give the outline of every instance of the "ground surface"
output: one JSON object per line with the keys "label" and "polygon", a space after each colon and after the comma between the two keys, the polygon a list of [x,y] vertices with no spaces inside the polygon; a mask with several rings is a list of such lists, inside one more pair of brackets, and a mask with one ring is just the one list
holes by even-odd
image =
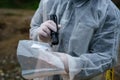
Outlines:
{"label": "ground surface", "polygon": [[16,56],[16,52],[18,41],[24,39],[29,39],[28,36],[29,38],[28,32],[29,34],[29,24],[32,16],[34,12],[35,11],[25,10],[20,10],[0,9],[0,80],[24,80],[21,78],[20,71],[21,71]]}

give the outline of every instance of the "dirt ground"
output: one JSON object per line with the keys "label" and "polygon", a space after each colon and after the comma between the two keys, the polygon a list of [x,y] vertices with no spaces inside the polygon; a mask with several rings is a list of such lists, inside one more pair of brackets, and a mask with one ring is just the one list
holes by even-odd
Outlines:
{"label": "dirt ground", "polygon": [[4,9],[0,9],[0,80],[23,80],[23,79],[20,74],[21,74],[20,66],[19,66],[16,56],[16,52],[18,41],[24,39],[29,39],[29,30],[30,26],[29,26],[32,15],[33,17],[34,11],[30,10],[20,10]]}
{"label": "dirt ground", "polygon": [[[30,25],[29,27],[30,21],[35,11],[31,10],[22,10],[4,9],[0,9],[0,80],[24,80],[21,75],[21,71],[20,66],[18,63],[16,55],[16,52],[18,41],[24,39],[29,39],[29,31]],[[115,68],[116,70],[116,75],[115,80],[119,80],[120,78],[120,65]],[[120,57],[119,58],[120,60]]]}

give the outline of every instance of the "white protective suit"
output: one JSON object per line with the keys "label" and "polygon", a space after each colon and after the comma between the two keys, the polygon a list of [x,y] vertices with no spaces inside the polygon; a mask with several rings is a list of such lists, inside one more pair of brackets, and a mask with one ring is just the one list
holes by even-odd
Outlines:
{"label": "white protective suit", "polygon": [[[39,41],[38,40],[38,34],[36,33],[36,29],[42,24],[47,17],[44,17],[45,14],[47,16],[51,14],[56,14],[58,18],[58,22],[62,27],[59,31],[59,39],[60,41],[57,47],[57,52],[62,52],[68,54],[67,56],[68,60],[69,72],[70,80],[98,80],[100,79],[96,79],[96,76],[104,72],[108,69],[112,68],[116,63],[117,62],[118,46],[119,39],[120,23],[120,12],[116,6],[115,6],[111,0],[46,0],[41,0],[40,4],[37,10],[32,19],[31,24],[30,35],[31,39]],[[44,4],[46,4],[45,8]]]}

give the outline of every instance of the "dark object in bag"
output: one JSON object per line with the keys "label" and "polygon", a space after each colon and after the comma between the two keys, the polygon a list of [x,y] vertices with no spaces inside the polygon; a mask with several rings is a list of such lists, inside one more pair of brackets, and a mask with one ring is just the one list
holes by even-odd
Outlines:
{"label": "dark object in bag", "polygon": [[51,44],[53,45],[57,45],[59,43],[59,39],[58,34],[59,36],[58,30],[57,17],[55,14],[53,14],[49,16],[50,20],[53,20],[56,24],[57,28],[57,32],[55,32],[51,30],[51,41],[52,39]]}

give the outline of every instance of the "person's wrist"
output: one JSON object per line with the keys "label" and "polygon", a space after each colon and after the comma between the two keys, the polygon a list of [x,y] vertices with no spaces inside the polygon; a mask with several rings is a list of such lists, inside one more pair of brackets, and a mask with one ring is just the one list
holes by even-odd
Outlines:
{"label": "person's wrist", "polygon": [[68,61],[66,54],[65,53],[64,64],[65,70],[68,74],[69,72]]}
{"label": "person's wrist", "polygon": [[70,73],[69,72],[68,62],[66,54],[62,53],[60,53],[65,55],[60,55],[60,57],[64,65],[64,66],[66,73]]}
{"label": "person's wrist", "polygon": [[65,53],[54,52],[52,53],[59,57],[62,62],[63,62],[65,71],[67,75],[69,73],[69,69],[67,56]]}
{"label": "person's wrist", "polygon": [[37,36],[37,40],[41,42],[42,42],[42,41],[39,36],[39,33]]}

